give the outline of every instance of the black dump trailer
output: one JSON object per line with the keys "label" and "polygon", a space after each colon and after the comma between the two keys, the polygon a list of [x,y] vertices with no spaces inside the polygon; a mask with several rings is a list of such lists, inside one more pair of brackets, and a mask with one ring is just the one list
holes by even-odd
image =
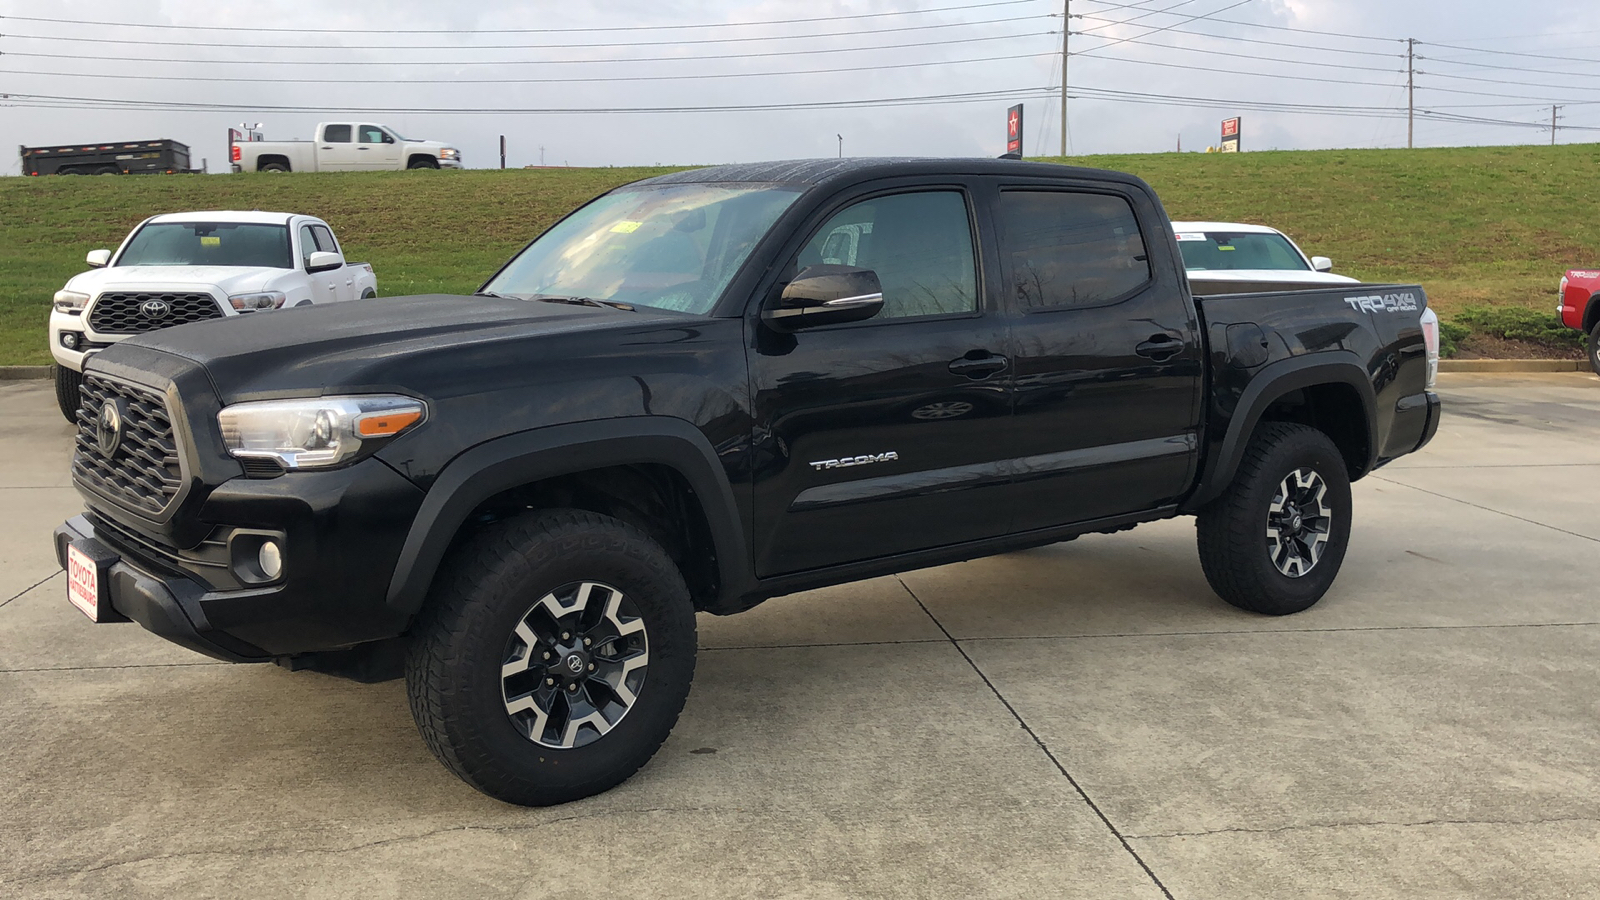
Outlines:
{"label": "black dump trailer", "polygon": [[169,174],[192,173],[189,146],[170,139],[145,141],[20,148],[23,174],[29,176],[60,174],[106,175],[113,174]]}

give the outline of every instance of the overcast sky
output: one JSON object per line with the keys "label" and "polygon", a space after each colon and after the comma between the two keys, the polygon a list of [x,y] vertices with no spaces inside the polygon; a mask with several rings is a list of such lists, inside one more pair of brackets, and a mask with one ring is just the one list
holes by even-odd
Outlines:
{"label": "overcast sky", "polygon": [[[819,156],[848,155],[995,155],[1003,151],[1006,107],[1025,102],[1028,155],[1059,151],[1060,0],[764,0],[609,0],[604,4],[517,0],[252,0],[0,0],[0,147],[173,137],[224,171],[228,125],[261,122],[268,139],[307,138],[320,119],[360,118],[459,146],[471,167],[498,165],[498,134],[509,137],[509,164],[568,165],[688,164]],[[1150,152],[1215,145],[1221,118],[1242,115],[1244,149],[1405,146],[1405,37],[1418,39],[1416,144],[1548,143],[1547,129],[1464,121],[1456,117],[1548,124],[1551,103],[1562,103],[1559,124],[1597,129],[1557,131],[1561,141],[1600,141],[1600,3],[1593,0],[1231,0],[1071,0],[1070,148],[1073,153]],[[887,101],[901,103],[848,108],[650,113],[638,109]],[[81,108],[81,100],[208,106],[200,109]],[[5,150],[0,173],[17,174],[18,158]],[[976,93],[965,102],[916,100]],[[216,29],[126,27],[131,23]]]}

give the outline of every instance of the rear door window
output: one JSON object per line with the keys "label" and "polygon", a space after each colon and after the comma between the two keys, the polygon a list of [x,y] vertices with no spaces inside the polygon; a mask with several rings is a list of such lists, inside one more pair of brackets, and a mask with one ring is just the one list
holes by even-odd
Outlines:
{"label": "rear door window", "polygon": [[1010,266],[1009,276],[1018,305],[1025,311],[1102,306],[1123,300],[1152,279],[1149,262],[1132,205],[1119,195],[1057,190],[1006,190],[1001,193],[1000,222]]}

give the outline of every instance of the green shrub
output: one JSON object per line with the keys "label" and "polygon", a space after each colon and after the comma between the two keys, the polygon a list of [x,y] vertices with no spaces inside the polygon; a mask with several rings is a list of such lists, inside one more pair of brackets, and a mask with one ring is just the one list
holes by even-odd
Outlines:
{"label": "green shrub", "polygon": [[1459,351],[1459,343],[1471,334],[1472,330],[1464,325],[1460,325],[1452,321],[1441,321],[1439,325],[1440,331],[1440,358],[1451,358]]}
{"label": "green shrub", "polygon": [[1441,322],[1441,356],[1448,356],[1457,351],[1459,342],[1473,333],[1510,340],[1522,341],[1555,350],[1582,349],[1587,341],[1582,332],[1565,327],[1552,312],[1513,306],[1469,306],[1457,313],[1450,322]]}

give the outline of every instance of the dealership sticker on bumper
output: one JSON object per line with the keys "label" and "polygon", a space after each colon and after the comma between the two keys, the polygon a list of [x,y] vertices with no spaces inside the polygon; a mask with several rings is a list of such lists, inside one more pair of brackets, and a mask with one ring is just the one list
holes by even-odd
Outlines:
{"label": "dealership sticker on bumper", "polygon": [[70,602],[93,621],[99,622],[99,572],[95,561],[75,547],[69,545],[67,552],[68,598]]}

